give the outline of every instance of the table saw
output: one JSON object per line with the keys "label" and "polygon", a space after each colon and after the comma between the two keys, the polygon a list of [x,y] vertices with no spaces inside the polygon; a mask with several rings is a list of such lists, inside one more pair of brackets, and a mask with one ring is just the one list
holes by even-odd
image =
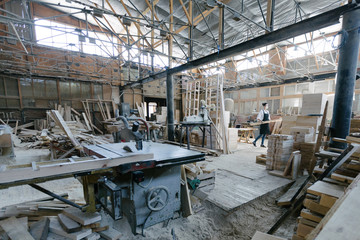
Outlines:
{"label": "table saw", "polygon": [[[27,184],[43,192],[81,209],[84,211],[93,212],[102,207],[107,212],[116,220],[126,216],[134,234],[140,233],[143,229],[163,221],[173,218],[174,214],[180,211],[181,197],[181,165],[206,159],[203,153],[182,148],[174,145],[150,142],[143,142],[143,150],[137,150],[134,142],[127,142],[98,145],[84,145],[84,151],[89,155],[85,158],[77,158],[58,160],[51,162],[41,162],[10,167],[0,172],[0,189],[12,186]],[[56,195],[34,183],[63,178],[75,176],[82,182],[86,206],[80,206]]]}

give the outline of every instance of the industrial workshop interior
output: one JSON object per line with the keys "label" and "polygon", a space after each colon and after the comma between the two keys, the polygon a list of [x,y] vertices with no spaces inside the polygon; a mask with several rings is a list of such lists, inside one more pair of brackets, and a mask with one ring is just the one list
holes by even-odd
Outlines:
{"label": "industrial workshop interior", "polygon": [[47,0],[0,0],[0,240],[117,240],[360,240],[360,53],[360,0]]}

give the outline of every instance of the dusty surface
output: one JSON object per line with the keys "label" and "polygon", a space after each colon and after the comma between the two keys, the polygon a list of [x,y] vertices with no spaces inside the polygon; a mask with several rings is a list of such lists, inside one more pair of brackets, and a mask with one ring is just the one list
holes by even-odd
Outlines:
{"label": "dusty surface", "polygon": [[[286,181],[281,178],[273,177],[269,178],[264,166],[255,164],[255,156],[261,153],[266,153],[266,149],[262,148],[255,148],[251,145],[242,143],[234,154],[230,155],[223,155],[217,158],[208,158],[209,163],[209,167],[224,170],[230,170],[230,174],[249,180],[260,180],[258,184],[269,185],[273,181],[282,183],[271,191],[265,191],[264,195],[248,201],[234,209],[230,213],[212,202],[207,200],[199,201],[197,205],[201,205],[203,209],[195,214],[187,218],[178,218],[169,221],[167,227],[162,223],[145,229],[144,236],[139,235],[133,236],[129,224],[125,218],[115,222],[107,215],[103,213],[103,215],[110,224],[123,233],[123,239],[176,239],[180,240],[205,239],[218,239],[222,240],[239,239],[251,239],[256,230],[262,231],[266,232],[285,210],[275,205],[275,199],[281,195],[286,187]],[[21,186],[0,190],[0,207],[44,197],[45,195],[28,186]],[[67,179],[46,182],[40,185],[56,193],[69,193],[70,199],[83,202],[82,193],[82,186],[76,179],[71,178]],[[292,235],[295,224],[295,216],[286,221],[283,225],[275,234],[290,239]],[[28,158],[30,150],[24,149],[24,152],[17,152],[17,160],[23,159],[37,159],[34,157]],[[235,186],[241,182],[235,182],[227,186],[228,189],[239,192],[240,187]],[[47,149],[32,153],[30,155],[40,154],[42,158],[46,158]],[[218,192],[214,189],[210,194],[209,199]]]}

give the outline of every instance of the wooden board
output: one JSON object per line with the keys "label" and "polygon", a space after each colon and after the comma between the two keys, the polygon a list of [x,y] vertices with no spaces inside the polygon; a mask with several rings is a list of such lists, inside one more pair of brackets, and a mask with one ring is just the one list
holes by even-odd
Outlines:
{"label": "wooden board", "polygon": [[14,166],[10,169],[0,172],[0,185],[6,183],[12,183],[18,181],[23,181],[43,177],[53,176],[58,175],[69,174],[77,172],[88,171],[98,169],[114,167],[124,164],[128,163],[139,162],[145,160],[153,159],[155,155],[151,154],[139,154],[129,155],[129,156],[110,159],[105,158],[101,159],[88,160],[72,162],[64,162],[56,164],[43,165],[36,163],[39,168],[36,172],[30,167],[14,168]]}
{"label": "wooden board", "polygon": [[101,236],[99,236],[101,235],[95,232],[93,232],[93,233],[86,237],[85,240],[96,240],[100,239]]}
{"label": "wooden board", "polygon": [[330,209],[330,208],[323,206],[317,203],[312,200],[308,199],[305,199],[303,205],[308,209],[313,212],[323,215],[325,215]]}
{"label": "wooden board", "polygon": [[187,183],[187,178],[185,169],[185,165],[182,165],[181,168],[181,178],[182,182],[181,187],[181,206],[182,212],[184,217],[187,217],[193,214],[190,197],[189,191]]}
{"label": "wooden board", "polygon": [[64,231],[59,222],[57,218],[51,218],[50,221],[50,231],[58,235],[74,240],[79,240],[83,238],[84,238],[92,233],[91,229],[84,229],[78,232],[72,233],[68,233],[65,231]]}
{"label": "wooden board", "polygon": [[77,139],[75,138],[70,129],[67,125],[62,117],[59,112],[55,110],[51,110],[52,116],[57,125],[63,130],[70,140],[76,149],[80,150],[84,149],[83,148]]}
{"label": "wooden board", "polygon": [[299,217],[298,222],[299,220],[299,223],[310,226],[314,228],[318,225],[318,222],[315,222],[302,217]]}
{"label": "wooden board", "polygon": [[63,214],[58,214],[58,218],[59,222],[62,227],[67,233],[71,233],[76,232],[81,230],[81,225],[77,222],[75,221]]}
{"label": "wooden board", "polygon": [[298,236],[305,237],[309,234],[311,233],[311,231],[315,228],[301,223],[299,223],[297,227],[297,229],[296,233]]}
{"label": "wooden board", "polygon": [[324,182],[325,181],[317,181],[311,186],[307,189],[307,192],[316,195],[321,196],[321,194],[325,194],[330,196],[338,198],[342,196],[345,190],[346,189],[342,186],[337,185]]}
{"label": "wooden board", "polygon": [[49,218],[45,217],[39,221],[36,222],[30,226],[30,234],[32,235],[35,240],[46,240],[48,236],[49,230],[49,226],[50,222]]}
{"label": "wooden board", "polygon": [[120,232],[115,229],[111,228],[109,228],[109,229],[98,233],[102,236],[101,237],[107,240],[116,240],[121,239],[119,238],[123,235]]}
{"label": "wooden board", "polygon": [[278,199],[276,201],[277,205],[280,206],[284,206],[291,205],[292,201],[293,202],[307,182],[307,180],[308,176],[301,176],[303,177],[299,177],[286,193]]}
{"label": "wooden board", "polygon": [[14,217],[10,217],[10,218],[0,221],[0,225],[2,228],[10,238],[10,239],[29,240],[34,240],[34,239],[24,226]]}
{"label": "wooden board", "polygon": [[301,210],[300,216],[306,219],[319,223],[322,219],[323,218],[322,216],[315,213],[310,212],[310,210],[306,209],[302,209],[302,212]]}
{"label": "wooden board", "polygon": [[101,221],[101,216],[98,212],[92,213],[83,212],[79,209],[74,207],[72,207],[65,209],[63,212],[65,215],[77,222],[83,225],[87,225]]}
{"label": "wooden board", "polygon": [[359,220],[360,210],[359,206],[360,190],[360,174],[348,188],[346,194],[341,197],[335,204],[330,211],[309,237],[310,240],[314,239],[319,240],[357,239],[359,239]]}
{"label": "wooden board", "polygon": [[255,235],[253,236],[251,240],[285,240],[287,239],[283,238],[275,236],[269,234],[263,233],[259,231],[256,231]]}
{"label": "wooden board", "polygon": [[330,208],[334,205],[338,198],[337,198],[323,194],[322,194],[320,198],[320,200],[319,204],[326,207]]}
{"label": "wooden board", "polygon": [[355,178],[343,175],[336,173],[332,173],[331,176],[331,178],[342,182],[348,183],[352,183]]}

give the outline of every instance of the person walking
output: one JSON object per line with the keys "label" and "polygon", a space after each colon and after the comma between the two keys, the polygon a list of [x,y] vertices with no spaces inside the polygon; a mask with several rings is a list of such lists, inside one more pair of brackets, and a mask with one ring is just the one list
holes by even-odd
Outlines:
{"label": "person walking", "polygon": [[[256,147],[256,143],[259,138],[262,137],[261,146],[265,148],[264,142],[266,135],[270,133],[270,130],[269,123],[264,123],[260,125],[260,133],[257,138],[253,141],[253,145]],[[268,110],[268,104],[266,103],[262,103],[263,108],[259,113],[257,117],[257,121],[263,122],[272,120],[270,118],[270,114]]]}

